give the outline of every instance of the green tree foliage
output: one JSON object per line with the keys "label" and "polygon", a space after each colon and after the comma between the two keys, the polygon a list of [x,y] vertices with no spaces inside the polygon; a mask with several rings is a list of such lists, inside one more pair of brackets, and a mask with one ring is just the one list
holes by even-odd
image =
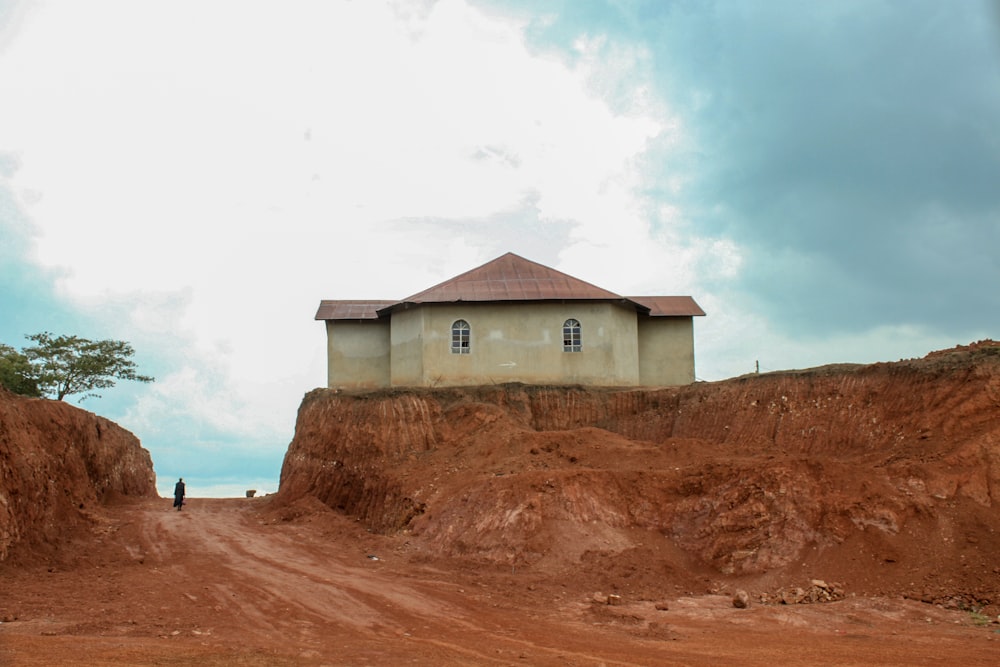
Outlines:
{"label": "green tree foliage", "polygon": [[8,345],[0,343],[0,386],[18,394],[34,397],[40,397],[41,393],[34,379],[32,366],[26,356]]}
{"label": "green tree foliage", "polygon": [[[66,396],[114,386],[117,380],[131,380],[141,382],[152,382],[154,378],[138,374],[133,360],[134,350],[128,342],[111,340],[94,341],[74,336],[59,335],[43,332],[25,336],[36,345],[25,347],[20,354],[5,344],[0,351],[0,381],[12,391],[28,395],[45,396],[61,400]],[[8,369],[10,373],[10,383],[7,376]]]}

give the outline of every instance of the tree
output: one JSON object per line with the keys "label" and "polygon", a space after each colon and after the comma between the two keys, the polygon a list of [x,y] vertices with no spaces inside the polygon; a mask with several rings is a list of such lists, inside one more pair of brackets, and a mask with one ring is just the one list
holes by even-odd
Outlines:
{"label": "tree", "polygon": [[55,336],[47,332],[25,336],[37,345],[23,348],[22,352],[30,366],[30,375],[24,375],[25,379],[32,381],[39,394],[61,400],[66,396],[114,386],[117,380],[131,380],[141,382],[152,382],[155,378],[138,374],[135,363],[130,359],[135,353],[130,344],[123,341],[107,340],[93,341],[75,336]]}
{"label": "tree", "polygon": [[32,366],[26,356],[8,345],[0,343],[0,386],[18,394],[34,397],[40,397],[41,393],[34,379]]}

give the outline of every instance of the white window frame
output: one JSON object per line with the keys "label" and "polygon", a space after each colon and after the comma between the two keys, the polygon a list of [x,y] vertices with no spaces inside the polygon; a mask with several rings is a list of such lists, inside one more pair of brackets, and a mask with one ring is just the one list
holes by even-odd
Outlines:
{"label": "white window frame", "polygon": [[582,352],[582,327],[579,321],[573,318],[565,320],[563,327],[563,352]]}
{"label": "white window frame", "polygon": [[454,321],[451,327],[451,354],[471,354],[471,327],[467,321],[463,319]]}

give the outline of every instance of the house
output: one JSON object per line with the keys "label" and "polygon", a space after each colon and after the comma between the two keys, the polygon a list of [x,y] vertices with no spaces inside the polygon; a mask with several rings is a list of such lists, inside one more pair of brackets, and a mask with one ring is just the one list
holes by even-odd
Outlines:
{"label": "house", "polygon": [[576,384],[594,386],[661,386],[687,384],[695,381],[693,317],[705,314],[690,296],[621,296],[510,252],[481,266],[401,300],[323,300],[314,319],[326,322],[329,388],[360,389],[406,386],[453,386],[516,382],[531,384]]}

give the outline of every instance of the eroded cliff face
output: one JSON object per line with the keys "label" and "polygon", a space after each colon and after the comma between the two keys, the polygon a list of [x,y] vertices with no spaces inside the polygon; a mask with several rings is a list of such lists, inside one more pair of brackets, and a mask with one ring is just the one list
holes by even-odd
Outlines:
{"label": "eroded cliff face", "polygon": [[809,574],[850,581],[857,591],[902,593],[928,599],[1000,600],[1000,345],[987,340],[974,346],[932,354],[924,359],[866,366],[843,366],[761,375],[659,390],[611,390],[519,386],[378,392],[350,395],[319,389],[305,396],[282,471],[279,496],[288,503],[308,494],[359,519],[375,532],[407,531],[413,549],[519,567],[581,567],[632,576],[651,571],[679,578],[750,577],[765,585],[774,578]]}
{"label": "eroded cliff face", "polygon": [[78,527],[93,523],[95,509],[101,504],[123,496],[156,496],[155,477],[149,452],[143,449],[135,436],[111,421],[62,402],[19,397],[0,388],[0,561],[6,559],[14,548],[45,551],[70,541]]}

